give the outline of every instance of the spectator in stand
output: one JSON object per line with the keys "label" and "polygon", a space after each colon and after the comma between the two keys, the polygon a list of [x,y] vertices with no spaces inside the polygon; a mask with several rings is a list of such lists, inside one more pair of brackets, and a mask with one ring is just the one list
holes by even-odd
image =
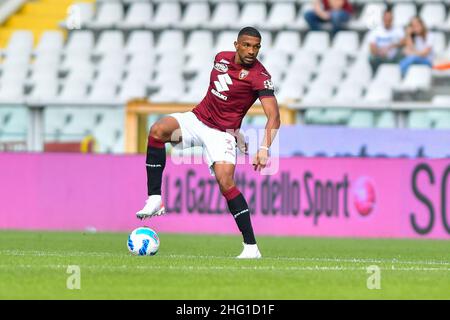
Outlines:
{"label": "spectator in stand", "polygon": [[411,65],[415,64],[426,65],[432,68],[433,54],[433,42],[432,35],[428,31],[426,26],[422,19],[418,16],[412,18],[411,22],[406,29],[405,45],[404,52],[403,51],[405,57],[400,61],[400,66],[403,77]]}
{"label": "spectator in stand", "polygon": [[321,30],[323,23],[331,22],[332,26],[332,35],[336,34],[336,33],[344,28],[346,24],[350,19],[353,13],[353,8],[348,0],[313,0],[313,10],[305,12],[305,19],[309,25],[310,29],[314,31]]}
{"label": "spectator in stand", "polygon": [[371,31],[369,35],[370,55],[369,60],[373,72],[375,73],[379,66],[384,63],[399,63],[402,57],[400,47],[403,46],[405,34],[402,28],[397,28],[393,26],[393,14],[391,8],[389,7],[383,12],[383,24]]}

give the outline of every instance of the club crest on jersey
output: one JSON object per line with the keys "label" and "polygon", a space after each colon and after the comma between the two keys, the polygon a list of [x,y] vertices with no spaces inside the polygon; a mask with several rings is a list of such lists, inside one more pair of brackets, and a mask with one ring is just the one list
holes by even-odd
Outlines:
{"label": "club crest on jersey", "polygon": [[239,79],[241,80],[247,77],[249,73],[249,71],[244,69],[242,69],[239,74]]}
{"label": "club crest on jersey", "polygon": [[230,64],[230,62],[224,59],[222,59],[221,58],[220,63],[229,64]]}
{"label": "club crest on jersey", "polygon": [[274,89],[274,85],[272,81],[271,80],[267,80],[265,81],[264,82],[264,87],[267,89],[272,90]]}
{"label": "club crest on jersey", "polygon": [[214,66],[214,70],[215,69],[220,72],[223,72],[224,73],[228,71],[228,66],[225,64],[221,64],[223,63],[216,62]]}

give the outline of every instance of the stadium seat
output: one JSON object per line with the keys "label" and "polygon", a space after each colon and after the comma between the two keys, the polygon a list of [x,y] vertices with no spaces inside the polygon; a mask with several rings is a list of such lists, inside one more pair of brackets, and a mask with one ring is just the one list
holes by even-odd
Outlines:
{"label": "stadium seat", "polygon": [[194,29],[205,26],[210,19],[210,15],[211,15],[208,3],[206,2],[191,2],[193,3],[188,3],[184,14],[182,19],[179,24],[179,26],[185,29]]}
{"label": "stadium seat", "polygon": [[323,55],[322,59],[319,65],[318,73],[328,73],[336,71],[341,72],[341,73],[346,69],[347,65],[347,59],[344,53],[343,53],[339,51],[329,51]]}
{"label": "stadium seat", "polygon": [[365,111],[359,110],[357,111],[353,111],[350,116],[350,118],[347,124],[349,127],[358,128],[368,128],[373,127],[374,123],[374,113],[370,111]]}
{"label": "stadium seat", "polygon": [[65,47],[64,51],[66,55],[69,54],[82,52],[85,53],[90,54],[94,47],[94,35],[92,31],[88,30],[76,30],[71,33]]}
{"label": "stadium seat", "polygon": [[363,87],[364,88],[362,83],[352,82],[343,82],[342,84],[338,86],[337,92],[335,96],[332,98],[332,102],[337,103],[343,104],[344,103],[352,104],[352,103],[361,101],[363,91]]}
{"label": "stadium seat", "polygon": [[108,30],[102,32],[99,37],[98,41],[97,41],[93,51],[93,56],[102,56],[109,53],[114,52],[119,52],[123,51],[124,45],[124,36],[122,32],[113,30]]}
{"label": "stadium seat", "polygon": [[312,2],[309,1],[309,2],[302,4],[296,16],[296,18],[294,22],[290,27],[294,29],[300,31],[306,30],[308,27],[307,23],[304,17],[305,13],[313,8],[312,6]]}
{"label": "stadium seat", "polygon": [[27,55],[31,54],[33,47],[34,37],[32,32],[23,30],[21,31],[15,31],[10,38],[6,48],[2,52],[3,56],[7,56],[21,54]]}
{"label": "stadium seat", "polygon": [[302,47],[302,50],[313,54],[320,55],[324,54],[328,51],[330,44],[330,37],[328,33],[324,31],[310,31],[306,35],[304,43]]}
{"label": "stadium seat", "polygon": [[312,104],[327,103],[330,101],[333,94],[334,88],[333,84],[330,82],[321,82],[315,81],[308,89],[307,93],[304,96],[303,103],[306,104]]}
{"label": "stadium seat", "polygon": [[432,128],[432,125],[431,120],[428,115],[427,111],[411,111],[408,116],[407,125],[408,128],[413,129],[428,129]]}
{"label": "stadium seat", "polygon": [[379,2],[370,2],[365,4],[358,18],[349,22],[348,27],[351,30],[363,30],[372,29],[378,26],[382,23],[382,14],[386,7],[385,3]]}
{"label": "stadium seat", "polygon": [[356,56],[359,50],[359,44],[358,33],[354,31],[339,31],[335,36],[331,49],[332,51],[345,53],[347,55],[351,57]]}
{"label": "stadium seat", "polygon": [[154,47],[154,37],[152,32],[150,31],[137,30],[131,32],[125,45],[125,53],[132,56],[139,54],[150,55]]}
{"label": "stadium seat", "polygon": [[59,53],[62,51],[64,44],[64,37],[62,32],[56,31],[45,31],[42,35],[35,49],[34,50],[34,54],[37,56],[44,54],[46,55],[49,54]]}
{"label": "stadium seat", "polygon": [[[300,34],[295,31],[280,31],[275,38],[272,46],[271,51],[278,52],[284,52],[290,54],[294,56],[300,49],[301,45],[301,41]],[[264,39],[263,38],[263,47],[264,43]],[[265,50],[264,46],[262,50]]]}
{"label": "stadium seat", "polygon": [[135,99],[145,99],[147,95],[146,86],[147,88],[147,82],[142,78],[130,76],[123,83],[121,87],[118,99],[123,103],[125,103],[130,100]]}
{"label": "stadium seat", "polygon": [[427,91],[431,89],[432,79],[431,68],[427,66],[419,65],[412,65],[408,70],[406,74],[404,79],[400,85],[396,87],[396,89],[412,91],[422,90]]}
{"label": "stadium seat", "polygon": [[124,12],[122,4],[117,2],[103,2],[99,7],[95,19],[87,24],[87,27],[91,29],[111,29],[123,20]]}
{"label": "stadium seat", "polygon": [[388,84],[380,83],[371,83],[368,87],[365,96],[364,95],[363,101],[367,102],[368,103],[384,103],[392,101],[393,97],[392,87]]}
{"label": "stadium seat", "polygon": [[254,26],[258,28],[263,26],[266,22],[267,11],[265,3],[253,3],[245,3],[241,11],[240,17],[236,23],[239,27],[244,27],[249,25]]}
{"label": "stadium seat", "polygon": [[166,30],[161,32],[159,39],[155,47],[155,52],[159,54],[164,54],[168,52],[182,52],[184,45],[184,36],[182,31],[176,30]]}
{"label": "stadium seat", "polygon": [[24,93],[23,80],[19,78],[13,78],[8,80],[3,80],[0,89],[0,103],[6,103],[4,104],[15,103],[19,103],[23,102],[24,97]]}
{"label": "stadium seat", "polygon": [[150,27],[150,22],[153,17],[153,7],[151,3],[143,2],[137,2],[131,4],[125,17],[125,19],[117,24],[120,29],[130,29],[145,28]]}
{"label": "stadium seat", "polygon": [[345,80],[345,82],[360,84],[365,87],[371,82],[372,78],[372,72],[371,68],[367,59],[367,57],[362,57],[349,67],[349,70],[347,70],[347,76]]}
{"label": "stadium seat", "polygon": [[375,127],[378,128],[395,128],[396,126],[396,122],[394,113],[391,111],[382,111],[379,115],[377,121],[376,119]]}
{"label": "stadium seat", "polygon": [[88,101],[94,103],[114,103],[118,102],[117,98],[117,83],[113,79],[109,81],[108,79],[100,78],[94,82],[90,93],[88,97]]}
{"label": "stadium seat", "polygon": [[299,52],[294,55],[293,59],[290,64],[288,70],[288,74],[292,72],[301,72],[312,71],[317,72],[316,68],[318,64],[316,55],[300,50]]}
{"label": "stadium seat", "polygon": [[184,51],[188,54],[200,54],[205,51],[210,51],[214,48],[213,35],[211,31],[205,30],[196,30],[191,33],[187,39],[186,46],[185,44]]}
{"label": "stadium seat", "polygon": [[85,28],[94,20],[95,12],[94,3],[90,2],[78,2],[71,4],[67,10],[67,16],[65,20],[62,25],[69,30]]}
{"label": "stadium seat", "polygon": [[399,65],[395,64],[383,64],[378,68],[377,72],[374,77],[372,83],[376,84],[380,84],[387,85],[392,88],[392,87],[396,87],[400,85],[402,79]]}
{"label": "stadium seat", "polygon": [[196,54],[191,54],[188,61],[184,66],[184,71],[188,73],[195,73],[204,72],[202,71],[210,72],[213,65],[213,63],[216,52],[215,52],[211,50],[205,50]]}
{"label": "stadium seat", "polygon": [[55,101],[57,97],[58,93],[59,85],[56,76],[54,77],[48,77],[47,79],[37,80],[31,93],[27,96],[27,101],[34,103],[49,101]]}
{"label": "stadium seat", "polygon": [[274,3],[268,15],[267,22],[264,27],[273,30],[277,30],[289,27],[294,22],[296,15],[296,11],[294,2],[288,3],[290,2],[283,2],[281,3]]}
{"label": "stadium seat", "polygon": [[83,102],[87,99],[87,92],[88,84],[87,80],[81,79],[82,80],[76,79],[69,79],[65,84],[58,98],[58,100],[62,103],[68,104],[72,103]]}
{"label": "stadium seat", "polygon": [[219,2],[216,7],[213,13],[210,21],[208,27],[212,29],[227,29],[233,25],[239,18],[239,8],[237,3],[233,2]]}
{"label": "stadium seat", "polygon": [[179,2],[162,2],[159,4],[153,19],[151,22],[151,27],[153,28],[164,29],[177,26],[178,23],[181,19],[181,8]]}
{"label": "stadium seat", "polygon": [[417,9],[415,4],[413,3],[398,3],[393,6],[393,15],[394,25],[399,27],[403,27],[407,25],[414,16],[417,15]]}
{"label": "stadium seat", "polygon": [[420,16],[424,21],[425,25],[430,29],[434,29],[444,24],[446,16],[446,10],[444,4],[440,3],[425,3],[422,8],[420,12]]}
{"label": "stadium seat", "polygon": [[236,32],[230,31],[223,31],[219,33],[215,47],[215,51],[217,52],[226,51],[231,51],[235,50],[234,46],[233,44],[236,39]]}

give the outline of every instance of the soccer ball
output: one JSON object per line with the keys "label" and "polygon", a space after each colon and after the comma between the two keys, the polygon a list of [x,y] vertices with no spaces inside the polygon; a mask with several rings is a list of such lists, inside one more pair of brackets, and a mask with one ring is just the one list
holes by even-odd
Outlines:
{"label": "soccer ball", "polygon": [[127,245],[130,252],[135,255],[145,256],[146,255],[155,255],[159,249],[160,241],[157,233],[153,230],[147,227],[141,227],[132,231],[128,238]]}

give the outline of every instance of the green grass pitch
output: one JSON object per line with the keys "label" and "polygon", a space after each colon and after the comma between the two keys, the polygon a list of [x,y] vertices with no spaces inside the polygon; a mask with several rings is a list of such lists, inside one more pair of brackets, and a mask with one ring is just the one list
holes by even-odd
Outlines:
{"label": "green grass pitch", "polygon": [[[242,261],[234,258],[241,250],[241,236],[160,234],[161,244],[158,254],[152,257],[131,256],[126,249],[127,233],[86,233],[0,231],[0,299],[220,299],[441,299],[450,299],[450,241],[416,240],[263,237],[258,238],[263,258],[256,261]],[[80,290],[67,289],[68,265],[80,266]],[[368,272],[367,267],[377,265],[380,271],[380,289],[367,289],[368,280],[373,274]]]}

